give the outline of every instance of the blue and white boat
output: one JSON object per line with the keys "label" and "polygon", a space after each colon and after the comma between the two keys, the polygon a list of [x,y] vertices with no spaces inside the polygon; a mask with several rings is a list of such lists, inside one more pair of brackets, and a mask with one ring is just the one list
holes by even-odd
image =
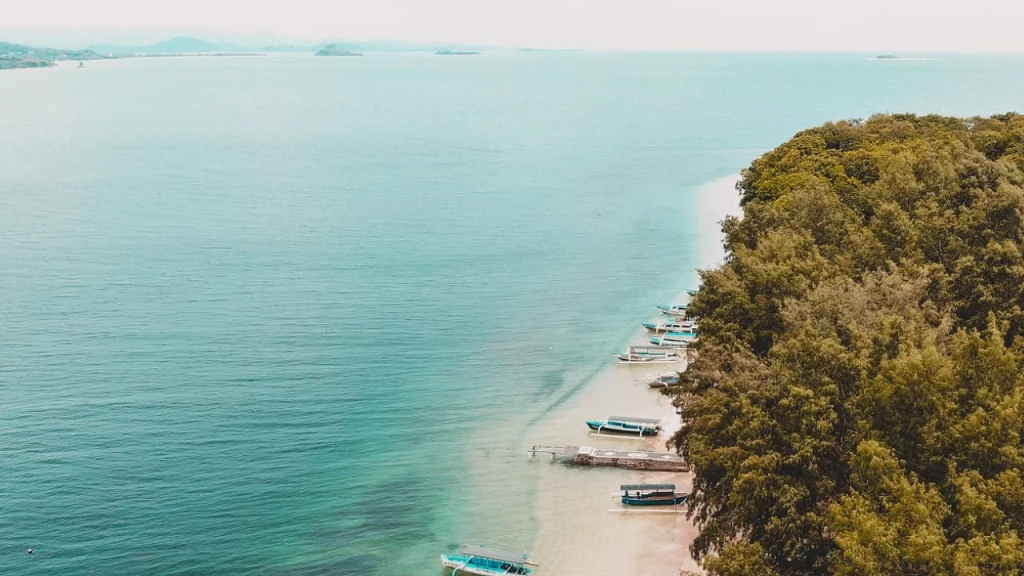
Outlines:
{"label": "blue and white boat", "polygon": [[686,346],[697,338],[697,332],[695,331],[677,332],[666,332],[663,336],[656,338],[652,338],[649,340],[651,344],[659,346],[679,345]]}
{"label": "blue and white boat", "polygon": [[685,291],[687,292],[687,294],[691,297],[695,297],[698,291],[697,289],[689,289]]}
{"label": "blue and white boat", "polygon": [[638,348],[632,347],[625,353],[615,355],[619,364],[650,363],[672,363],[681,359],[680,353],[676,350],[677,346],[671,347],[667,346],[661,349],[654,349]]}
{"label": "blue and white boat", "polygon": [[689,495],[677,493],[675,484],[631,484],[619,486],[623,493],[621,500],[623,504],[635,506],[676,505],[684,503]]}
{"label": "blue and white boat", "polygon": [[673,304],[669,305],[660,305],[656,307],[665,315],[679,317],[685,317],[687,314],[688,304]]}
{"label": "blue and white boat", "polygon": [[696,328],[696,320],[692,319],[680,319],[665,320],[654,322],[645,322],[640,324],[647,330],[656,333],[660,333],[678,331],[687,331]]}
{"label": "blue and white boat", "polygon": [[680,374],[677,372],[667,372],[665,373],[648,377],[647,385],[651,388],[662,388],[679,385],[680,381]]}
{"label": "blue and white boat", "polygon": [[659,419],[616,416],[610,416],[605,420],[601,420],[587,421],[587,426],[599,434],[609,433],[633,435],[639,437],[657,435],[660,430]]}
{"label": "blue and white boat", "polygon": [[531,567],[539,566],[535,563],[529,562],[527,553],[521,553],[509,552],[483,547],[464,546],[458,554],[444,554],[440,555],[442,567],[451,569],[450,576],[456,576],[460,574],[471,574],[482,576],[526,575],[531,573]]}

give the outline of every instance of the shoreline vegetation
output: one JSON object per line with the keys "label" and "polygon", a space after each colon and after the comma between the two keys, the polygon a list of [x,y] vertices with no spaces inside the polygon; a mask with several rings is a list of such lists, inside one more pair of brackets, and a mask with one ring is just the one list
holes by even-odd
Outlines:
{"label": "shoreline vegetation", "polygon": [[37,47],[10,43],[0,42],[0,69],[37,68],[54,67],[58,62],[73,61],[115,60],[133,58],[194,57],[242,57],[263,56],[263,54],[251,52],[165,53],[134,53],[102,54],[92,50],[65,50]]}
{"label": "shoreline vegetation", "polygon": [[1012,113],[984,118],[890,115],[827,124],[802,132],[752,163],[738,184],[744,215],[724,220],[726,262],[701,274],[703,284],[691,303],[690,313],[701,318],[701,339],[675,402],[682,410],[682,426],[670,441],[694,472],[689,514],[701,531],[689,549],[711,576],[774,575],[1018,574],[1024,570],[1024,233],[1024,116]]}
{"label": "shoreline vegetation", "polygon": [[106,57],[91,50],[63,50],[33,47],[5,42],[0,42],[0,69],[27,68],[37,68],[54,66],[59,61],[69,60],[78,61],[105,59]]}

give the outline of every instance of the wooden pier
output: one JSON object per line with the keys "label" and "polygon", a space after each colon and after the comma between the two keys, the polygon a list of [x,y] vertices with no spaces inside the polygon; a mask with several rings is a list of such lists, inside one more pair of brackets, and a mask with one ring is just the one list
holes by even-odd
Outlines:
{"label": "wooden pier", "polygon": [[642,470],[682,472],[686,472],[690,469],[688,464],[682,457],[672,453],[628,450],[611,450],[582,446],[555,446],[535,445],[529,451],[530,456],[535,457],[539,454],[548,454],[552,461],[559,460],[582,466],[604,466]]}

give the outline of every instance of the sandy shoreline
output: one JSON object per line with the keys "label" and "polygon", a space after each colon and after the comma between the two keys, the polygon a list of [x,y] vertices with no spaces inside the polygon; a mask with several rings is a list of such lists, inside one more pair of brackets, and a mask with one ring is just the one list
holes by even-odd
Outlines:
{"label": "sandy shoreline", "polygon": [[[540,458],[531,464],[537,468],[538,481],[535,514],[539,528],[532,557],[542,564],[537,574],[561,576],[639,574],[654,576],[678,576],[681,570],[704,572],[689,555],[689,546],[698,533],[681,507],[677,513],[627,510],[619,503],[617,493],[619,484],[639,482],[675,483],[678,490],[688,492],[692,486],[692,474],[685,473],[645,472],[618,469],[578,468],[549,463],[547,459]],[[588,383],[583,391],[552,414],[529,437],[531,444],[572,444],[623,449],[630,447],[651,450],[666,450],[665,442],[678,425],[678,418],[669,398],[648,387],[644,381],[650,375],[684,368],[686,364],[617,365],[609,361],[609,365]],[[702,269],[716,265],[723,256],[719,223],[726,215],[739,213],[738,198],[734,188],[737,176],[729,176],[704,185],[697,192],[696,204],[701,215]],[[644,440],[595,437],[582,424],[587,420],[604,417],[611,414],[661,418],[664,430],[657,438]],[[640,328],[633,339],[634,344],[646,343],[645,332]],[[677,301],[686,301],[684,290]]]}

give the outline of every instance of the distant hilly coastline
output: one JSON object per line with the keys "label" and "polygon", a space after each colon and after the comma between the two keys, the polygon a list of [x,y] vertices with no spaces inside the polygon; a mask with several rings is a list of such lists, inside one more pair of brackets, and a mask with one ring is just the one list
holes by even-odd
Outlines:
{"label": "distant hilly coastline", "polygon": [[0,69],[27,68],[37,68],[54,66],[57,61],[72,60],[82,61],[87,60],[95,60],[105,58],[92,50],[63,50],[48,48],[42,48],[4,42],[0,42]]}
{"label": "distant hilly coastline", "polygon": [[335,56],[339,57],[362,56],[362,53],[348,50],[335,44],[328,44],[315,53],[316,56]]}
{"label": "distant hilly coastline", "polygon": [[[254,56],[266,53],[310,53],[319,56],[332,56],[337,57],[362,56],[364,52],[430,52],[443,56],[457,56],[476,55],[485,50],[511,51],[517,49],[470,45],[432,43],[420,44],[398,41],[377,40],[367,41],[338,41],[306,45],[286,42],[254,46],[228,42],[211,41],[191,36],[176,36],[169,39],[142,45],[129,45],[100,43],[87,45],[84,49],[49,48],[31,45],[0,42],[0,69],[50,67],[63,60],[83,61],[88,60],[194,55],[211,56]],[[548,51],[520,47],[519,52]]]}
{"label": "distant hilly coastline", "polygon": [[[79,61],[104,60],[145,57],[200,56],[216,57],[223,56],[262,56],[262,53],[227,51],[188,51],[141,53],[112,52],[102,53],[92,49],[78,50],[68,50],[0,42],[0,70],[23,68],[42,68],[51,67],[62,61]],[[194,43],[193,47],[201,46]]]}
{"label": "distant hilly coastline", "polygon": [[137,45],[93,44],[85,47],[99,54],[117,55],[122,54],[208,53],[253,52],[297,52],[316,53],[327,51],[321,55],[343,56],[366,52],[380,51],[401,52],[425,51],[434,52],[441,51],[474,52],[492,48],[481,46],[455,45],[434,43],[428,44],[419,44],[397,41],[376,40],[372,41],[336,41],[307,44],[285,43],[262,45],[243,45],[234,43],[214,42],[192,37],[181,36],[146,45]]}

